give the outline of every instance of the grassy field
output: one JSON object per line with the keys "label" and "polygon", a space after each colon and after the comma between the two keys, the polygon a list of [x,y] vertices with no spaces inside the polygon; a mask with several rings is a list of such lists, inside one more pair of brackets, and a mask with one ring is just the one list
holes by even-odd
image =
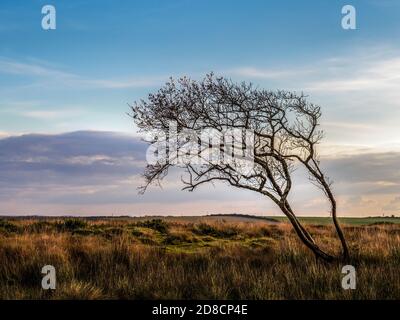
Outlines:
{"label": "grassy field", "polygon": [[[326,264],[316,260],[298,240],[290,225],[282,219],[233,216],[211,216],[205,217],[169,217],[164,219],[140,218],[87,219],[55,218],[36,218],[0,219],[0,298],[5,299],[400,299],[400,226],[397,219],[391,220],[372,218],[352,220],[343,219],[345,232],[351,249],[352,262],[357,272],[357,289],[344,291],[341,286],[341,263]],[[332,227],[322,218],[305,218],[307,227],[322,246],[331,252],[338,252],[339,246]],[[53,265],[57,272],[57,290],[42,290],[40,269],[45,265]]]}

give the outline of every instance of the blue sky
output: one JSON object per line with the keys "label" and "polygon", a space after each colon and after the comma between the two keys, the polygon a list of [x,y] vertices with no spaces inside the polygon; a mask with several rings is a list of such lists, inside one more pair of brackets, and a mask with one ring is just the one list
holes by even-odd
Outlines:
{"label": "blue sky", "polygon": [[[400,114],[400,47],[400,2],[395,0],[329,1],[204,0],[132,1],[44,1],[2,0],[0,6],[0,136],[4,138],[39,133],[49,135],[91,130],[117,132],[134,134],[136,130],[126,113],[129,109],[127,105],[155,90],[171,76],[177,77],[185,75],[198,79],[210,71],[239,80],[251,81],[262,87],[274,89],[279,88],[307,92],[311,100],[321,105],[326,138],[321,152],[330,160],[349,157],[355,161],[363,154],[374,155],[371,169],[381,165],[382,155],[400,152],[400,130],[398,126]],[[398,182],[374,179],[356,187],[363,192],[350,192],[350,182],[342,187],[338,182],[338,193],[343,193],[343,203],[349,202],[347,212],[362,215],[368,205],[373,211],[396,213],[400,208],[397,189],[375,192],[375,196],[370,193],[380,186]],[[57,11],[57,30],[44,31],[41,27],[41,7],[47,4],[53,4]],[[357,9],[357,30],[343,30],[341,26],[341,8],[348,3]],[[87,207],[68,208],[67,204],[59,205],[66,211],[92,212],[101,196],[85,202]],[[58,208],[45,206],[48,201],[44,197],[42,203],[32,207],[53,214]],[[129,209],[136,213],[140,211],[159,212],[160,208],[154,204],[150,207],[137,207]],[[7,211],[24,212],[28,209],[4,202],[3,206]],[[21,199],[26,195],[28,185],[21,182],[18,186]],[[318,212],[318,203],[313,208],[301,208],[305,214]],[[199,203],[197,213],[208,211],[213,208]],[[253,207],[254,212],[263,213],[263,204]],[[95,154],[90,154],[91,160],[104,161]],[[331,174],[340,180],[340,168]],[[24,147],[24,159],[32,158]],[[82,192],[77,190],[74,197],[81,199]],[[176,200],[175,207],[184,199],[179,195]],[[53,173],[66,168],[52,167]],[[130,211],[122,203],[121,211]],[[299,205],[306,199],[299,197]],[[367,201],[377,201],[373,206]],[[182,205],[180,212],[188,208]],[[238,202],[234,208],[241,208]]]}
{"label": "blue sky", "polygon": [[[280,78],[278,83],[274,77],[258,77],[233,71],[248,68],[256,70],[288,70],[311,67],[316,63],[333,58],[353,58],[357,61],[359,55],[378,50],[382,47],[395,46],[400,32],[399,12],[400,6],[397,1],[352,1],[357,10],[357,31],[346,31],[341,28],[341,9],[346,1],[207,1],[172,0],[162,1],[51,1],[57,11],[57,30],[45,31],[41,29],[41,8],[49,1],[2,1],[0,9],[0,81],[1,131],[12,132],[61,132],[69,129],[105,129],[126,131],[131,129],[129,121],[124,115],[128,103],[145,96],[170,76],[188,75],[198,77],[212,71],[240,79],[244,78],[269,87],[292,87],[293,83]],[[310,75],[300,75],[294,82],[305,82]],[[31,113],[23,115],[26,110]]]}

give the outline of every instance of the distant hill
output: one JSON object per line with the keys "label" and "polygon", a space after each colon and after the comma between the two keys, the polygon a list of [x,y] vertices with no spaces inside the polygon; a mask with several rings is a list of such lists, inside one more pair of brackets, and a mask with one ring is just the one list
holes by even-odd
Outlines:
{"label": "distant hill", "polygon": [[[197,216],[159,216],[155,215],[137,216],[88,216],[84,217],[75,215],[61,216],[41,216],[37,215],[21,216],[0,216],[0,219],[15,220],[45,220],[53,220],[69,218],[76,218],[88,220],[103,220],[107,219],[114,220],[120,220],[139,221],[155,219],[160,219],[168,221],[172,221],[193,222],[193,223],[210,221],[231,222],[263,222],[273,224],[288,222],[287,218],[283,216],[263,216],[240,214],[233,213],[235,214],[213,214]],[[400,224],[400,217],[343,217],[339,219],[342,224],[353,225],[368,225],[391,224]],[[331,217],[298,217],[301,222],[306,224],[323,225],[332,224],[332,220]]]}
{"label": "distant hill", "polygon": [[131,220],[136,221],[154,219],[161,219],[171,221],[175,221],[196,222],[205,220],[233,222],[252,222],[256,221],[258,222],[263,221],[269,223],[280,223],[280,221],[276,219],[271,217],[251,215],[241,214],[209,214],[211,215],[189,216],[157,216],[159,215],[134,216],[84,216],[86,217],[74,215],[58,216],[41,216],[37,215],[17,216],[0,216],[0,218],[15,220],[27,219],[40,220],[54,220],[68,218],[76,218],[88,220],[112,219],[115,220]]}

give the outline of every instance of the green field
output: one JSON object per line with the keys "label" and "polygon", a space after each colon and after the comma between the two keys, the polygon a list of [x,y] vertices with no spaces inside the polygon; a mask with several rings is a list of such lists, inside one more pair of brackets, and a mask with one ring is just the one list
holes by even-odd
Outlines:
{"label": "green field", "polygon": [[[363,225],[384,224],[400,224],[400,217],[365,217],[361,218],[351,217],[344,217],[339,219],[340,223],[348,225]],[[329,217],[300,217],[299,220],[304,223],[309,224],[317,224],[324,225],[332,223],[332,219]],[[276,220],[281,221],[287,222],[289,220],[285,217],[269,217]]]}
{"label": "green field", "polygon": [[[209,221],[220,222],[265,222],[270,223],[289,222],[285,216],[263,216],[239,214],[210,214],[212,215],[192,216],[189,215],[185,216],[157,216],[151,215],[147,216],[138,216],[134,217],[130,216],[111,217],[99,216],[94,216],[83,218],[90,221],[103,220],[111,220],[116,221],[121,220],[134,222],[155,219],[160,219],[169,222],[178,222],[197,223]],[[381,217],[376,216],[372,217],[340,217],[338,218],[341,224],[350,225],[360,225],[389,224],[400,224],[400,217]],[[301,222],[305,224],[320,225],[327,225],[332,224],[332,217],[298,217]],[[69,217],[26,216],[13,216],[0,216],[0,218],[17,221],[20,220],[32,219],[37,220],[54,220],[67,218]]]}

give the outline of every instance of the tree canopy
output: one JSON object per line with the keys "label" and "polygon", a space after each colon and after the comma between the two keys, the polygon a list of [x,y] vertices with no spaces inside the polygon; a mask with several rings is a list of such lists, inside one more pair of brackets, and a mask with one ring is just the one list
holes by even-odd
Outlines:
{"label": "tree canopy", "polygon": [[[188,78],[182,78],[176,81],[172,79],[156,92],[149,94],[148,99],[136,102],[132,107],[132,116],[140,130],[147,133],[157,131],[159,136],[147,141],[159,149],[162,143],[166,142],[164,150],[155,162],[148,164],[144,174],[146,182],[142,189],[143,193],[149,184],[160,181],[168,172],[169,167],[176,166],[184,168],[186,175],[182,180],[185,189],[191,191],[208,182],[221,181],[235,187],[250,190],[261,194],[272,200],[289,219],[303,243],[313,251],[315,255],[329,261],[333,260],[334,256],[323,251],[316,243],[310,234],[301,224],[289,203],[288,197],[293,187],[292,174],[295,164],[305,167],[313,183],[322,190],[330,203],[333,222],[342,245],[344,258],[348,258],[348,250],[344,236],[336,217],[336,201],[332,192],[330,181],[321,170],[316,147],[324,137],[319,125],[321,114],[321,107],[307,101],[307,95],[282,90],[272,91],[258,88],[247,82],[236,83],[228,79],[210,74],[200,81],[195,81]],[[222,155],[221,162],[210,158],[210,150],[217,151],[218,155]],[[179,156],[185,155],[185,161],[176,161]],[[178,137],[186,132],[184,140]],[[203,161],[193,161],[199,158]]]}

